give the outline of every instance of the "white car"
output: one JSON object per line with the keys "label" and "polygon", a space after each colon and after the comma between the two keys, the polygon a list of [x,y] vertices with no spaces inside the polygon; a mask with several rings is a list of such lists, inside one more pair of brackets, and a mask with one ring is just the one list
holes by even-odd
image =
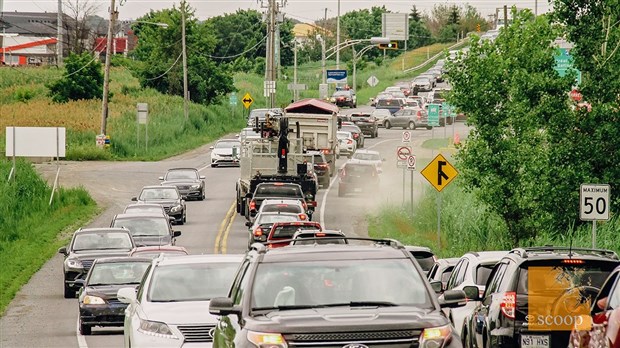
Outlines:
{"label": "white car", "polygon": [[337,134],[340,155],[345,155],[350,158],[357,149],[357,145],[355,140],[351,132],[342,131],[338,131]]}
{"label": "white car", "polygon": [[119,288],[117,295],[120,301],[128,304],[125,314],[124,325],[124,347],[129,348],[178,347],[190,345],[198,347],[211,346],[213,341],[212,331],[217,323],[217,317],[210,314],[208,310],[210,299],[227,295],[237,269],[243,259],[243,255],[212,254],[208,255],[192,255],[156,258],[143,279],[137,294],[134,287]]}
{"label": "white car", "polygon": [[376,109],[372,111],[371,116],[373,116],[376,120],[378,127],[383,127],[383,126],[385,119],[391,117],[391,112],[387,109]]}
{"label": "white car", "polygon": [[223,139],[216,142],[215,146],[210,146],[211,152],[211,167],[216,167],[220,165],[232,165],[237,166],[239,165],[240,149],[240,141],[235,139]]}
{"label": "white car", "polygon": [[353,155],[348,161],[350,163],[373,164],[376,168],[378,173],[382,173],[382,164],[385,159],[382,159],[379,152],[370,150],[361,149],[356,151]]}

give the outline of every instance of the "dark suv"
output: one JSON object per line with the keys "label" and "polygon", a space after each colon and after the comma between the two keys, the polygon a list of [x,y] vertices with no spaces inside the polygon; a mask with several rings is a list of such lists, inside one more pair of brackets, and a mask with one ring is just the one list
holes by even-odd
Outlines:
{"label": "dark suv", "polygon": [[[266,199],[298,199],[305,203],[305,197],[301,185],[294,183],[288,183],[276,182],[274,183],[261,183],[257,185],[249,205],[248,210],[249,214],[247,218],[250,222],[254,216],[255,217],[262,203]],[[313,214],[308,210],[309,215]]]}
{"label": "dark suv", "polygon": [[364,135],[368,135],[372,138],[378,137],[378,124],[375,117],[370,113],[354,113],[350,115],[351,121],[361,129]]}
{"label": "dark suv", "polygon": [[360,193],[375,194],[379,192],[380,181],[378,172],[374,164],[356,163],[346,163],[340,170],[339,175],[338,196],[342,197],[349,193]]}
{"label": "dark suv", "polygon": [[462,338],[465,347],[552,347],[567,347],[571,330],[581,319],[581,315],[590,313],[590,304],[595,298],[607,277],[620,262],[616,253],[608,250],[560,247],[550,247],[514,248],[496,264],[490,275],[485,291],[480,298],[477,286],[468,286],[462,289],[470,300],[481,301],[470,315],[463,321]]}
{"label": "dark suv", "polygon": [[460,338],[454,334],[448,319],[442,314],[441,306],[459,306],[465,302],[464,291],[456,291],[450,294],[450,299],[440,305],[431,285],[425,278],[420,267],[402,245],[395,241],[349,238],[348,239],[371,241],[372,245],[334,244],[296,245],[273,249],[261,244],[254,244],[238,270],[227,297],[211,299],[209,310],[211,314],[220,316],[214,331],[213,348],[235,347],[240,348],[268,347],[273,348],[324,347],[384,347],[399,348],[422,347],[461,347]]}

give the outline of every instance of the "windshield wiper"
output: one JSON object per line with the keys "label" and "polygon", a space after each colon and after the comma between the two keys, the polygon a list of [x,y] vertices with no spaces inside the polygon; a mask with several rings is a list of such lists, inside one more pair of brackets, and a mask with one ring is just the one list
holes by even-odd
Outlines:
{"label": "windshield wiper", "polygon": [[251,309],[257,311],[270,310],[285,310],[308,309],[318,308],[337,307],[341,306],[360,307],[388,307],[399,306],[399,304],[391,302],[383,301],[351,301],[353,302],[341,303],[318,304],[306,305],[284,305],[269,307],[256,307]]}
{"label": "windshield wiper", "polygon": [[323,307],[323,305],[279,305],[281,306],[265,307],[256,307],[252,308],[253,311],[274,310],[288,310],[305,309],[309,309]]}

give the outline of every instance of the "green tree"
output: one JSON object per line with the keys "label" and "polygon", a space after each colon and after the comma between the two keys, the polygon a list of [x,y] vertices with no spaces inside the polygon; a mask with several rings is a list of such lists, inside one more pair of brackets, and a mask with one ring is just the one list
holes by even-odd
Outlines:
{"label": "green tree", "polygon": [[422,15],[418,11],[416,6],[414,5],[409,15],[409,34],[408,49],[413,49],[427,45],[432,44],[432,38],[431,33],[426,24],[426,21],[424,21]]}
{"label": "green tree", "polygon": [[565,134],[560,134],[564,124],[574,116],[569,107],[567,93],[571,84],[571,77],[560,78],[554,70],[553,42],[557,35],[557,31],[546,16],[534,17],[529,10],[513,14],[514,21],[494,42],[480,41],[475,35],[468,55],[457,59],[455,63],[448,63],[448,78],[454,86],[449,100],[468,116],[468,122],[473,128],[467,141],[457,155],[462,181],[466,187],[476,193],[478,198],[505,221],[515,246],[532,237],[541,229],[550,230],[564,225],[576,214],[560,216],[555,213],[559,207],[551,207],[556,203],[574,210],[577,205],[568,205],[564,193],[559,193],[553,185],[571,174],[570,166],[551,167],[553,153],[567,144],[562,140]]}
{"label": "green tree", "polygon": [[47,85],[49,91],[49,95],[54,102],[61,103],[67,102],[71,100],[94,99],[101,98],[103,91],[103,75],[101,65],[91,54],[87,53],[77,54],[71,53],[65,60],[65,72],[62,78]]}

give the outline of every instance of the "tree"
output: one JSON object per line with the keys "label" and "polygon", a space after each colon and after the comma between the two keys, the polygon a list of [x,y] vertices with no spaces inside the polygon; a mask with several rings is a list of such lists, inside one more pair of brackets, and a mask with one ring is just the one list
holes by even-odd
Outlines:
{"label": "tree", "polygon": [[434,6],[430,16],[427,21],[428,27],[433,35],[439,38],[441,42],[454,41],[458,33],[468,33],[476,30],[477,24],[481,24],[481,30],[487,30],[488,26],[487,22],[476,8],[468,4],[459,6],[442,4],[438,4]]}
{"label": "tree", "polygon": [[65,72],[62,78],[47,85],[49,91],[49,95],[55,103],[62,103],[72,100],[93,99],[102,97],[103,76],[101,64],[88,53],[76,54],[71,53],[65,61]]}
{"label": "tree", "polygon": [[[553,154],[568,151],[563,130],[574,116],[569,106],[567,93],[570,89],[571,77],[559,77],[554,70],[553,42],[558,32],[545,15],[535,18],[528,10],[513,14],[514,22],[492,43],[474,37],[469,54],[447,65],[447,75],[453,86],[450,101],[468,116],[468,123],[474,127],[467,141],[457,155],[462,180],[466,188],[476,193],[478,198],[505,221],[515,246],[537,234],[541,229],[560,230],[576,218],[575,204],[569,204],[564,192],[559,193],[554,185],[572,175],[570,165],[554,166]],[[574,210],[571,215],[566,209]]]}
{"label": "tree", "polygon": [[409,14],[409,35],[408,48],[413,49],[430,44],[432,41],[431,33],[422,17],[418,11],[415,4]]}
{"label": "tree", "polygon": [[63,43],[68,51],[73,53],[80,54],[90,49],[94,41],[95,37],[94,32],[91,27],[91,18],[96,14],[101,5],[92,0],[65,0],[63,3],[66,16],[72,20],[62,23],[67,33],[67,37],[63,39]]}

